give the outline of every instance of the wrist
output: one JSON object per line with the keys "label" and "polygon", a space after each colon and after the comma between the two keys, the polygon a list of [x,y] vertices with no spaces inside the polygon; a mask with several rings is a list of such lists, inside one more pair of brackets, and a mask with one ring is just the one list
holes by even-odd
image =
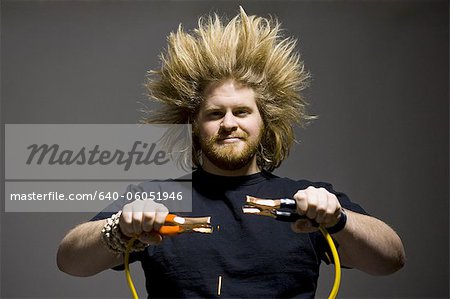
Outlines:
{"label": "wrist", "polygon": [[[101,232],[102,234],[102,240],[103,242],[109,250],[117,254],[121,254],[125,253],[128,243],[131,239],[123,234],[120,229],[119,223],[121,212],[120,210],[118,213],[112,215],[110,218],[106,219],[106,222]],[[145,249],[148,245],[143,243],[138,240],[135,240],[132,245],[131,252],[136,251],[141,251]]]}

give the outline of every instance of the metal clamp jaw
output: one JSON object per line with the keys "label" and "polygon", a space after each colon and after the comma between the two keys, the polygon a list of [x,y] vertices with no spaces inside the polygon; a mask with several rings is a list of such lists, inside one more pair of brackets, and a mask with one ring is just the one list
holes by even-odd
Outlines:
{"label": "metal clamp jaw", "polygon": [[[246,204],[242,208],[244,214],[252,214],[271,217],[280,221],[290,222],[294,222],[300,219],[308,219],[306,216],[296,213],[296,201],[293,199],[289,199],[285,198],[281,199],[264,199],[251,196],[246,196]],[[317,225],[316,221],[310,220],[314,226],[318,226]]]}
{"label": "metal clamp jaw", "polygon": [[201,233],[213,233],[213,228],[211,224],[211,217],[182,217],[172,214],[166,216],[164,225],[160,228],[159,233],[163,235],[171,235],[190,232]]}

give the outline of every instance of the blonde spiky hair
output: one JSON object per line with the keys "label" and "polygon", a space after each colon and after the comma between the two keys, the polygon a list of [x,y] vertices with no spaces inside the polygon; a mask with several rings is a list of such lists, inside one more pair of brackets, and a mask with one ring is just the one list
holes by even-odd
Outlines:
{"label": "blonde spiky hair", "polygon": [[[148,123],[170,123],[174,124],[189,123],[195,124],[196,115],[203,98],[203,92],[209,84],[227,79],[232,79],[255,90],[257,104],[265,124],[265,130],[258,153],[258,165],[263,169],[271,171],[280,165],[287,156],[294,140],[293,124],[305,124],[307,120],[314,118],[305,113],[306,102],[299,92],[307,87],[309,75],[305,70],[299,55],[295,50],[296,40],[292,38],[285,38],[281,35],[280,24],[277,20],[247,15],[241,6],[239,14],[226,24],[216,14],[198,19],[198,28],[187,34],[180,25],[177,32],[169,34],[167,52],[161,55],[162,69],[150,72],[146,85],[150,97],[163,104],[161,108],[144,121]],[[193,164],[200,166],[200,147],[194,129],[193,144]]]}

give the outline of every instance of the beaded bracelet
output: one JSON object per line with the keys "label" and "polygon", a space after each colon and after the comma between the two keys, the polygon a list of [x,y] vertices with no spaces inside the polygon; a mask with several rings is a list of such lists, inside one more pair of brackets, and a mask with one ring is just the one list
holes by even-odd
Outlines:
{"label": "beaded bracelet", "polygon": [[[119,212],[106,219],[106,222],[102,230],[102,239],[105,244],[109,249],[115,253],[123,254],[126,250],[127,244],[131,238],[125,236],[121,231],[119,225],[120,216],[123,211],[119,211]],[[137,239],[134,242],[131,248],[131,252],[138,251],[142,251],[149,245],[142,242]]]}

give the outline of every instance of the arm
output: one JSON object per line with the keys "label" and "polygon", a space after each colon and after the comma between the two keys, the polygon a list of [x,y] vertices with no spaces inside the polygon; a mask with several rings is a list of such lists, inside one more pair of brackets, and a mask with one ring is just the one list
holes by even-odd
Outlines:
{"label": "arm", "polygon": [[373,217],[356,213],[347,210],[347,222],[345,228],[332,236],[339,243],[339,254],[343,265],[350,267],[356,268],[373,275],[385,275],[393,273],[403,267],[405,263],[405,254],[402,242],[397,234],[385,223]]}
{"label": "arm", "polygon": [[[339,243],[339,254],[343,265],[356,268],[373,275],[386,275],[394,272],[402,268],[405,262],[405,254],[402,242],[397,234],[385,223],[373,217],[364,215],[346,210],[347,218],[347,222],[344,229],[332,235],[335,240]],[[339,202],[335,195],[322,188],[307,187],[309,188],[299,191],[293,196],[297,203],[297,212],[314,220],[321,225],[325,227],[332,227],[338,222],[341,216],[341,207]],[[302,220],[298,220],[292,227],[295,232],[303,233],[317,230],[317,228],[312,227],[309,221]]]}
{"label": "arm", "polygon": [[57,265],[60,270],[71,275],[84,277],[93,275],[110,268],[122,264],[123,260],[122,256],[114,253],[108,249],[102,240],[101,231],[107,220],[100,220],[98,221],[88,222],[77,226],[66,235],[59,246],[57,254]]}
{"label": "arm", "polygon": [[[123,264],[123,254],[112,252],[107,246],[102,239],[102,230],[107,220],[99,220],[85,223],[78,226],[71,230],[63,239],[60,244],[57,254],[57,262],[58,268],[62,271],[75,276],[91,276],[109,268]],[[164,222],[168,212],[166,206],[149,201],[144,201],[138,200],[124,206],[119,221],[120,232],[130,238],[135,235],[139,236],[140,241],[147,244],[156,245],[162,241],[162,236],[157,232]]]}

